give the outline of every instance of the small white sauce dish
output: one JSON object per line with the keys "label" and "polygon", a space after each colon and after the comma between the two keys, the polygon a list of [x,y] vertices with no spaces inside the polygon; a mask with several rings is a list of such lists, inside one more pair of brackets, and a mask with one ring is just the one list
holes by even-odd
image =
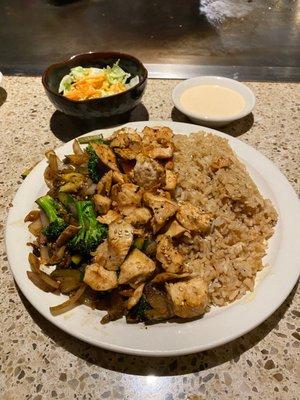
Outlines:
{"label": "small white sauce dish", "polygon": [[[172,93],[172,99],[175,107],[195,123],[212,127],[219,127],[224,126],[234,121],[242,118],[251,113],[255,105],[255,96],[251,89],[242,83],[229,78],[217,76],[201,76],[193,78],[181,82],[175,87]],[[204,113],[193,111],[183,105],[181,101],[183,93],[189,89],[201,85],[208,85],[217,86],[229,89],[236,92],[243,97],[244,103],[244,107],[240,112],[229,115],[208,115]]]}

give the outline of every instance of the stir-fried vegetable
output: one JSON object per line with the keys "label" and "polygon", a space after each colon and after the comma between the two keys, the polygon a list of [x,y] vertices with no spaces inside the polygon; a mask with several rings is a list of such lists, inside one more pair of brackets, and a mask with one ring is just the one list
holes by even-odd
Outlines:
{"label": "stir-fried vegetable", "polygon": [[47,238],[51,241],[55,240],[60,234],[67,226],[67,224],[61,215],[62,213],[62,206],[54,199],[50,195],[46,195],[36,199],[36,203],[40,206],[47,216],[49,220],[49,225],[44,228],[43,232]]}
{"label": "stir-fried vegetable", "polygon": [[85,201],[80,201],[76,202],[76,208],[78,217],[78,221],[81,228],[78,234],[74,237],[73,237],[69,243],[69,247],[72,252],[82,254],[89,256],[92,251],[106,238],[107,234],[107,226],[99,222],[96,218],[95,212],[93,207],[93,203],[89,200]]}

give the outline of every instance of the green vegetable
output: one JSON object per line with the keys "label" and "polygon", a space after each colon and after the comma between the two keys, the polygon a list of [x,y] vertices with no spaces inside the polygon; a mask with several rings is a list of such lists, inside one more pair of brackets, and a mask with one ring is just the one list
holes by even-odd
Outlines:
{"label": "green vegetable", "polygon": [[137,305],[132,308],[131,312],[138,317],[139,320],[143,320],[147,319],[147,314],[146,316],[147,311],[148,311],[152,309],[145,296],[143,294],[140,300],[137,304]]}
{"label": "green vegetable", "polygon": [[75,204],[75,201],[73,197],[68,193],[63,192],[59,192],[58,197],[59,201],[68,209],[69,209],[69,207]]}
{"label": "green vegetable", "polygon": [[114,63],[112,67],[108,66],[104,69],[105,74],[106,73],[108,80],[110,84],[122,83],[125,84],[127,79],[132,75],[130,73],[126,73],[119,65],[119,61],[121,60],[119,60],[115,63]]}
{"label": "green vegetable", "polygon": [[76,254],[77,255],[72,255],[71,260],[71,262],[77,266],[78,265],[79,265],[82,259],[82,257],[80,255]]}
{"label": "green vegetable", "polygon": [[50,273],[50,275],[54,278],[70,278],[77,279],[78,281],[82,280],[82,275],[81,271],[74,269],[57,269]]}
{"label": "green vegetable", "polygon": [[67,75],[65,76],[64,76],[60,83],[59,88],[59,93],[64,92],[64,93],[68,92],[71,88],[71,85],[74,81],[72,76],[71,75]]}
{"label": "green vegetable", "polygon": [[88,136],[80,137],[77,139],[79,144],[86,144],[95,143],[104,144],[108,144],[108,141],[105,141],[102,134],[97,134],[99,135],[92,135]]}
{"label": "green vegetable", "polygon": [[137,249],[141,250],[143,249],[144,241],[145,241],[144,238],[138,237],[140,238],[136,238],[133,243],[133,247],[137,248]]}
{"label": "green vegetable", "polygon": [[85,201],[79,201],[75,203],[79,223],[81,227],[80,231],[76,236],[72,238],[68,244],[70,250],[75,253],[87,256],[90,256],[90,254],[107,236],[107,226],[97,221],[93,206],[93,203],[89,200]]}
{"label": "green vegetable", "polygon": [[91,145],[89,145],[86,149],[87,154],[88,152],[89,157],[87,167],[88,165],[88,172],[89,176],[94,183],[98,183],[100,179],[101,175],[99,165],[99,159],[95,151]]}
{"label": "green vegetable", "polygon": [[63,213],[63,208],[61,204],[49,195],[45,195],[37,199],[36,202],[42,209],[46,214],[49,220],[49,224],[43,230],[43,232],[49,241],[54,241],[67,226],[68,225],[62,217]]}
{"label": "green vegetable", "polygon": [[87,75],[88,75],[88,69],[80,66],[74,68],[72,68],[70,72],[70,74],[64,76],[61,81],[59,87],[59,93],[63,92],[64,94],[69,91],[71,90],[71,85],[77,80]]}

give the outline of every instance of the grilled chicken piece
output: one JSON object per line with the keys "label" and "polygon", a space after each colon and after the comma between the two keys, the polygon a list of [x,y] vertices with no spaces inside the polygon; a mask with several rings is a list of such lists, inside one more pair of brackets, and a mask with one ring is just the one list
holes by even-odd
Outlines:
{"label": "grilled chicken piece", "polygon": [[153,159],[142,154],[139,154],[136,159],[136,163],[131,173],[131,175],[136,184],[148,190],[152,190],[161,187],[165,186],[165,171],[163,167],[159,163]]}
{"label": "grilled chicken piece", "polygon": [[105,214],[109,211],[111,205],[111,201],[109,197],[103,196],[99,194],[95,194],[93,197],[93,201],[95,206],[95,208],[98,213]]}
{"label": "grilled chicken piece", "polygon": [[152,215],[149,209],[145,207],[139,207],[141,208],[135,207],[127,207],[121,210],[122,213],[125,217],[125,221],[129,223],[135,227],[138,226],[144,225],[151,219]]}
{"label": "grilled chicken piece", "polygon": [[135,286],[142,282],[146,281],[149,276],[154,272],[155,268],[155,264],[153,260],[152,260],[139,250],[135,248],[129,255],[121,266],[120,269],[120,274],[118,280],[120,284],[130,284]]}
{"label": "grilled chicken piece", "polygon": [[106,239],[105,241],[101,243],[91,255],[93,256],[93,262],[99,265],[104,266],[105,266],[108,256],[108,243]]}
{"label": "grilled chicken piece", "polygon": [[174,135],[171,129],[167,127],[155,127],[149,128],[151,127],[145,127],[142,132],[143,138],[142,136],[142,141],[144,145],[146,145],[150,144],[154,141],[156,141],[159,143],[164,143],[171,142]]}
{"label": "grilled chicken piece", "polygon": [[166,182],[164,189],[166,190],[170,190],[170,191],[175,189],[176,187],[177,181],[177,177],[176,173],[171,170],[167,169],[166,172],[166,177],[165,184]]}
{"label": "grilled chicken piece", "polygon": [[199,316],[204,313],[208,303],[207,285],[202,278],[197,277],[188,281],[172,283],[166,283],[165,285],[169,298],[171,301],[174,314],[180,317],[185,318],[191,318]]}
{"label": "grilled chicken piece", "polygon": [[145,127],[143,131],[143,136],[142,140],[143,146],[143,154],[155,159],[167,159],[173,156],[173,145],[172,141],[173,134],[171,130],[165,129],[161,127],[157,127],[153,128]]}
{"label": "grilled chicken piece", "polygon": [[143,197],[145,204],[151,208],[154,214],[152,226],[156,233],[165,223],[168,219],[176,213],[178,207],[176,203],[164,197],[155,195],[149,192],[146,192]]}
{"label": "grilled chicken piece", "polygon": [[108,236],[108,257],[105,266],[106,269],[111,270],[118,270],[120,266],[123,262],[132,244],[133,240],[133,227],[128,223],[124,221],[120,220],[116,220],[109,225]]}
{"label": "grilled chicken piece", "polygon": [[161,262],[163,267],[166,272],[175,273],[179,273],[181,272],[184,259],[183,255],[179,253],[173,245],[172,240],[169,236],[161,235],[158,242],[157,247],[156,256],[157,260]]}
{"label": "grilled chicken piece", "polygon": [[172,157],[173,153],[173,148],[171,144],[167,144],[164,146],[156,142],[155,142],[143,147],[143,154],[144,154],[154,159],[167,159]]}
{"label": "grilled chicken piece", "polygon": [[117,276],[116,272],[107,270],[101,265],[95,263],[87,266],[85,270],[84,278],[84,282],[94,290],[97,291],[105,291],[110,290],[118,286]]}
{"label": "grilled chicken piece", "polygon": [[97,193],[102,195],[109,196],[112,184],[113,171],[110,170],[105,174],[102,176],[97,185]]}
{"label": "grilled chicken piece", "polygon": [[218,156],[220,157],[215,157],[212,162],[210,166],[213,172],[215,172],[220,169],[223,168],[225,168],[231,165],[232,164],[232,160],[230,158],[226,157]]}
{"label": "grilled chicken piece", "polygon": [[115,153],[116,153],[121,157],[128,160],[134,160],[141,151],[141,139],[140,135],[135,132],[131,132],[120,130],[111,142],[110,145],[111,148],[114,148]]}
{"label": "grilled chicken piece", "polygon": [[140,284],[134,291],[132,296],[128,299],[127,304],[127,309],[131,309],[132,308],[138,303],[141,298],[145,284],[143,283],[144,284]]}
{"label": "grilled chicken piece", "polygon": [[136,130],[132,128],[128,127],[124,127],[122,128],[117,130],[111,135],[107,138],[105,139],[111,142],[121,133],[127,133],[125,134],[134,133],[136,134]]}
{"label": "grilled chicken piece", "polygon": [[130,183],[126,183],[118,187],[120,188],[116,194],[116,198],[114,199],[117,203],[117,205],[120,210],[125,207],[139,207],[141,203],[143,194],[143,192],[140,187],[134,184]]}
{"label": "grilled chicken piece", "polygon": [[180,224],[185,228],[192,231],[197,231],[203,233],[207,232],[211,225],[211,214],[201,212],[197,207],[192,204],[188,202],[183,202],[185,203],[180,204],[177,212],[176,217]]}
{"label": "grilled chicken piece", "polygon": [[109,146],[105,144],[101,144],[93,143],[92,146],[96,153],[99,158],[102,162],[104,164],[111,169],[115,171],[119,170],[114,152],[110,148]]}
{"label": "grilled chicken piece", "polygon": [[112,178],[114,183],[123,184],[128,181],[128,179],[125,175],[118,171],[113,171],[113,175]]}
{"label": "grilled chicken piece", "polygon": [[186,230],[186,229],[179,224],[175,219],[170,225],[168,229],[165,233],[165,235],[171,237],[171,238],[175,237],[175,238],[183,234]]}
{"label": "grilled chicken piece", "polygon": [[114,210],[109,210],[105,215],[99,216],[98,215],[97,220],[101,223],[109,225],[111,223],[116,220],[120,218],[120,213]]}

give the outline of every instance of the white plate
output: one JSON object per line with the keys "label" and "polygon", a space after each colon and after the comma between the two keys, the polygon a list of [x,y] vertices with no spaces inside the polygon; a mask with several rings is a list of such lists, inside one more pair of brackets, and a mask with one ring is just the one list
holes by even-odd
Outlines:
{"label": "white plate", "polygon": [[[268,253],[264,261],[272,266],[266,268],[259,274],[254,294],[247,295],[240,301],[223,308],[214,308],[202,318],[191,322],[179,323],[168,322],[146,327],[142,324],[126,324],[124,319],[101,326],[100,321],[103,312],[89,309],[85,306],[80,306],[61,316],[53,317],[49,311],[49,306],[61,303],[64,297],[49,293],[45,293],[35,287],[27,277],[26,272],[29,268],[27,260],[29,248],[26,244],[30,236],[23,221],[24,217],[35,205],[35,199],[47,191],[43,179],[43,174],[46,164],[45,159],[37,165],[19,188],[8,216],[6,231],[6,245],[9,262],[15,279],[20,289],[32,305],[46,318],[59,328],[80,339],[97,346],[119,352],[139,355],[160,356],[181,355],[205,350],[228,342],[244,334],[257,326],[272,314],[286,298],[297,281],[300,264],[299,244],[300,230],[300,209],[297,197],[287,180],[273,164],[261,154],[243,142],[214,130],[193,125],[166,121],[147,121],[127,124],[132,127],[141,130],[144,126],[167,125],[177,133],[189,134],[200,130],[213,133],[228,139],[231,146],[246,165],[250,174],[258,186],[263,195],[271,199],[279,214],[279,221],[274,235],[269,243]],[[56,153],[61,156],[71,152],[72,146],[70,141],[59,148]],[[100,131],[106,136],[115,130],[109,129]]]}

